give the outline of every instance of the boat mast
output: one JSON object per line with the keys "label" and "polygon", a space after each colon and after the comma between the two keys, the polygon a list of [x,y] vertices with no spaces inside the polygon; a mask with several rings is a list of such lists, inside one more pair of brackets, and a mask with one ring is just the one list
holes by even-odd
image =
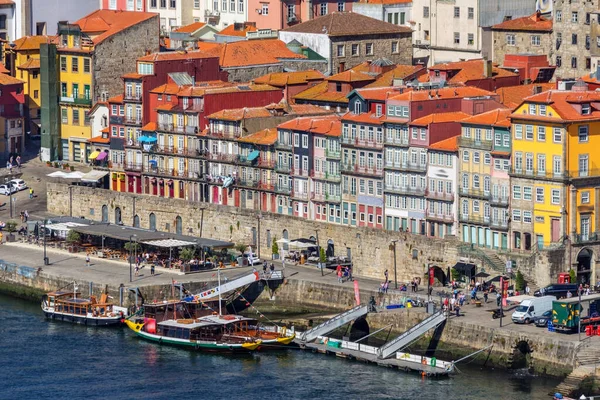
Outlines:
{"label": "boat mast", "polygon": [[218,277],[218,289],[219,299],[218,297],[219,303],[219,316],[223,315],[222,314],[221,297],[221,287],[220,272],[220,268],[218,267],[217,273]]}

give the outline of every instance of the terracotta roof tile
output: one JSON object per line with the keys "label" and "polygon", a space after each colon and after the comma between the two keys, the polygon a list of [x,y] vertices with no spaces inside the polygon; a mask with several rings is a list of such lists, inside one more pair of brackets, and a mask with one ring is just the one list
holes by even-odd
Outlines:
{"label": "terracotta roof tile", "polygon": [[510,118],[542,120],[552,120],[561,119],[564,121],[575,121],[600,120],[600,111],[595,110],[592,106],[592,112],[587,115],[580,114],[575,108],[572,103],[596,103],[600,102],[600,92],[592,91],[573,91],[549,90],[549,91],[531,96],[523,99],[524,104],[529,102],[540,104],[545,104],[551,106],[559,116],[545,116],[522,114],[511,114]]}
{"label": "terracotta roof tile", "polygon": [[434,98],[439,95],[440,98],[463,98],[470,97],[493,96],[496,94],[476,87],[449,87],[436,90],[430,90],[410,91],[390,97],[390,99],[398,100],[421,101],[429,99],[430,95]]}
{"label": "terracotta roof tile", "polygon": [[5,74],[10,74],[10,71],[5,67],[4,63],[0,63],[0,73]]}
{"label": "terracotta roof tile", "polygon": [[355,71],[351,69],[340,73],[336,74],[325,79],[334,82],[343,82],[350,83],[355,82],[374,81],[375,79],[374,77],[361,72]]}
{"label": "terracotta roof tile", "polygon": [[436,113],[432,114],[413,120],[409,125],[427,126],[432,123],[455,122],[460,122],[472,116],[463,112],[448,112],[446,113]]}
{"label": "terracotta roof tile", "polygon": [[136,73],[128,73],[121,76],[122,79],[140,79],[147,75],[145,75]]}
{"label": "terracotta roof tile", "polygon": [[306,59],[306,56],[295,53],[288,49],[285,43],[277,39],[265,39],[263,40],[240,41],[221,44],[207,51],[207,53],[217,54],[220,58],[220,63],[221,67],[236,67],[253,65],[276,64],[282,63],[280,58],[289,59]]}
{"label": "terracotta roof tile", "polygon": [[10,85],[21,84],[25,83],[22,80],[18,79],[6,74],[2,73],[0,75],[0,85]]}
{"label": "terracotta roof tile", "polygon": [[204,52],[205,51],[169,51],[167,52],[160,52],[154,53],[138,58],[137,61],[146,62],[166,61],[171,60],[184,60],[206,58],[212,58],[217,57],[217,55]]}
{"label": "terracotta roof tile", "polygon": [[429,145],[428,149],[432,150],[452,152],[456,152],[458,149],[458,139],[460,135],[457,135],[437,142]]}
{"label": "terracotta roof tile", "polygon": [[19,69],[40,69],[40,60],[36,58],[31,58],[24,63],[16,67]]}
{"label": "terracotta roof tile", "polygon": [[18,51],[35,50],[39,50],[41,44],[46,43],[57,43],[57,37],[55,36],[37,35],[39,36],[28,36],[22,37],[14,41],[14,46],[15,44],[14,50]]}
{"label": "terracotta roof tile", "polygon": [[372,88],[367,86],[363,88],[353,90],[357,93],[364,99],[367,100],[378,100],[383,101],[392,96],[399,94],[399,91],[402,90],[405,92],[413,90],[412,88],[408,88],[390,87],[376,87]]}
{"label": "terracotta roof tile", "polygon": [[153,18],[157,18],[158,14],[154,13],[127,11],[120,11],[101,9],[93,12],[73,23],[79,25],[83,33],[86,33],[92,40],[94,44],[98,44],[110,37],[122,31],[135,25]]}
{"label": "terracotta roof tile", "polygon": [[282,109],[289,115],[307,115],[312,114],[316,115],[321,114],[330,114],[331,111],[314,105],[306,104],[287,104],[281,103],[277,104],[273,103],[273,104],[263,107],[242,108],[232,109],[225,109],[207,116],[210,119],[234,121],[239,121],[244,119],[259,118],[267,118],[275,115],[270,110]]}
{"label": "terracotta roof tile", "polygon": [[0,5],[13,5],[15,4],[14,1],[10,0],[0,0]]}
{"label": "terracotta roof tile", "polygon": [[492,30],[515,31],[535,31],[552,32],[553,22],[552,20],[548,20],[541,16],[538,11],[530,16],[527,16],[506,21],[492,26]]}
{"label": "terracotta roof tile", "polygon": [[118,103],[122,104],[124,96],[122,95],[123,94],[119,95],[112,97],[108,99],[108,103]]}
{"label": "terracotta roof tile", "polygon": [[342,116],[342,120],[345,121],[364,123],[375,125],[382,125],[385,121],[385,115],[380,115],[382,116],[377,117],[375,113],[366,113],[356,114],[349,112]]}
{"label": "terracotta roof tile", "polygon": [[[474,59],[472,60],[463,61],[434,65],[429,67],[429,71],[434,71],[438,70],[443,71],[454,71],[458,70],[459,72],[446,81],[451,84],[458,83],[465,83],[472,80],[487,79],[484,75],[484,63],[487,62],[483,59]],[[513,76],[520,76],[517,74],[505,69],[499,68],[495,65],[492,65],[492,78],[496,78]]]}
{"label": "terracotta roof tile", "polygon": [[539,87],[542,92],[555,88],[557,86],[552,83],[537,83],[531,84],[505,87],[496,89],[496,93],[500,96],[500,102],[504,105],[514,110],[520,105],[524,98],[533,94],[536,87]]}
{"label": "terracotta roof tile", "polygon": [[156,131],[157,127],[157,123],[155,122],[148,122],[143,128],[142,126],[142,131]]}
{"label": "terracotta roof tile", "polygon": [[321,80],[325,79],[325,76],[320,72],[316,70],[308,70],[306,71],[288,72],[272,73],[264,75],[258,78],[254,79],[254,83],[261,84],[268,84],[277,87],[283,87],[287,85],[305,84],[312,81]]}
{"label": "terracotta roof tile", "polygon": [[277,140],[277,128],[268,128],[238,139],[239,142],[255,144],[256,145],[274,145]]}
{"label": "terracotta roof tile", "polygon": [[257,27],[250,24],[244,24],[244,26],[240,29],[236,29],[236,24],[232,24],[219,31],[217,35],[246,37],[246,32],[252,32],[257,31]]}
{"label": "terracotta roof tile", "polygon": [[329,115],[331,116],[315,117],[303,117],[294,119],[278,125],[277,129],[287,129],[296,131],[309,132],[316,134],[321,134],[326,136],[341,137],[341,120],[339,116],[335,115]]}
{"label": "terracotta roof tile", "polygon": [[340,92],[332,92],[328,91],[328,82],[324,81],[299,93],[294,96],[294,99],[327,102],[334,102],[339,103],[346,104],[348,103],[347,94]]}
{"label": "terracotta roof tile", "polygon": [[174,30],[174,32],[183,33],[193,33],[201,29],[205,26],[206,26],[206,23],[200,22],[194,22],[194,23],[184,26]]}
{"label": "terracotta roof tile", "polygon": [[[110,143],[110,138],[108,137],[97,136],[87,140],[88,144],[89,143],[107,144]],[[102,131],[104,131],[103,129]]]}
{"label": "terracotta roof tile", "polygon": [[354,36],[384,34],[408,34],[412,32],[410,28],[385,22],[352,12],[333,12],[333,13],[310,20],[284,29],[285,32],[297,32],[319,34],[325,33],[329,36]]}
{"label": "terracotta roof tile", "polygon": [[510,109],[496,109],[473,116],[463,120],[462,123],[468,124],[503,127],[510,128],[510,123],[508,117],[512,112]]}
{"label": "terracotta roof tile", "polygon": [[395,79],[405,79],[414,75],[414,76],[418,77],[424,75],[426,75],[427,71],[425,67],[420,65],[397,65],[395,68],[380,75],[379,75],[375,81],[365,86],[368,88],[375,87],[379,87],[392,86]]}

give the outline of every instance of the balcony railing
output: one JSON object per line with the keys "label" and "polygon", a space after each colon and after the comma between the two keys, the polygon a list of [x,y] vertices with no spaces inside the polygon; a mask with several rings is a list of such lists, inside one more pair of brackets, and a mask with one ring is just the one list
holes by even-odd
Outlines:
{"label": "balcony railing", "polygon": [[493,142],[494,141],[482,140],[477,140],[473,138],[471,138],[459,137],[459,146],[463,147],[474,148],[490,151],[492,150]]}
{"label": "balcony railing", "polygon": [[132,125],[140,125],[142,124],[142,120],[140,119],[124,117],[123,119],[123,123],[125,124]]}
{"label": "balcony railing", "polygon": [[335,159],[341,159],[341,152],[328,149],[327,148],[325,152],[326,158]]}
{"label": "balcony railing", "polygon": [[490,227],[501,230],[508,230],[509,226],[509,225],[508,221],[496,220],[492,219],[490,222]]}
{"label": "balcony railing", "polygon": [[74,104],[79,105],[91,106],[92,102],[91,98],[81,97],[75,97],[61,96],[60,98],[60,102],[63,103],[70,103]]}
{"label": "balcony railing", "polygon": [[124,168],[125,170],[136,171],[141,172],[143,168],[143,165],[140,163],[127,162],[124,164]]}
{"label": "balcony railing", "polygon": [[253,160],[248,160],[247,156],[238,156],[238,160],[239,164],[257,167],[268,168],[274,168],[275,164],[275,160],[269,160],[265,158],[257,158]]}
{"label": "balcony railing", "polygon": [[330,202],[337,203],[341,202],[341,197],[340,195],[325,193],[314,193],[310,196],[312,201],[323,202]]}
{"label": "balcony railing", "polygon": [[384,143],[373,140],[362,139],[358,138],[342,137],[341,142],[342,144],[349,145],[362,148],[381,149],[383,148]]}
{"label": "balcony railing", "polygon": [[248,179],[240,179],[236,181],[236,185],[249,188],[258,189],[256,190],[274,191],[275,187],[275,185],[271,184],[259,179],[260,180]]}
{"label": "balcony railing", "polygon": [[386,161],[385,166],[386,169],[393,169],[405,171],[420,172],[427,172],[427,164],[404,162],[405,163],[399,162],[399,163],[388,161]]}
{"label": "balcony railing", "polygon": [[140,101],[142,100],[142,96],[140,93],[139,95],[134,93],[125,93],[124,98],[124,100],[133,101]]}
{"label": "balcony railing", "polygon": [[428,210],[427,210],[426,214],[426,218],[432,220],[447,222],[454,222],[454,214],[449,214],[439,213]]}
{"label": "balcony railing", "polygon": [[577,244],[582,244],[587,243],[596,242],[600,241],[600,236],[596,233],[586,234],[576,234],[574,238],[574,243]]}
{"label": "balcony railing", "polygon": [[385,184],[384,188],[385,192],[388,192],[398,194],[406,195],[421,196],[425,195],[426,189],[425,187],[415,186],[417,187],[403,186],[398,186]]}
{"label": "balcony railing", "polygon": [[488,216],[483,216],[468,214],[460,214],[460,222],[470,223],[475,224],[484,225],[488,225],[490,222],[490,217]]}
{"label": "balcony railing", "polygon": [[495,206],[501,206],[505,207],[509,205],[510,200],[508,196],[498,196],[492,195],[490,199],[490,205]]}
{"label": "balcony railing", "polygon": [[183,147],[183,148],[172,146],[157,145],[153,145],[145,151],[152,153],[169,154],[178,155],[182,155],[196,157],[200,155],[201,151],[197,149],[191,148],[187,148]]}
{"label": "balcony railing", "polygon": [[526,178],[530,178],[534,179],[538,178],[553,180],[563,180],[568,179],[570,174],[565,171],[557,173],[552,171],[533,169],[519,169],[512,167],[508,173],[512,176]]}
{"label": "balcony railing", "polygon": [[446,201],[454,201],[454,193],[440,192],[426,190],[425,195],[427,198]]}
{"label": "balcony railing", "polygon": [[[149,167],[147,170],[148,173],[159,175],[174,177],[190,177],[190,174],[187,169],[168,168],[160,167]],[[191,173],[193,178],[197,175],[195,171]]]}
{"label": "balcony railing", "polygon": [[177,133],[181,133],[192,134],[198,133],[198,127],[184,125],[180,126],[176,126],[172,123],[159,123],[158,126],[158,130],[161,131]]}
{"label": "balcony railing", "polygon": [[238,156],[234,154],[213,153],[209,152],[205,154],[205,158],[212,161],[217,161],[227,163],[236,163],[238,160]]}
{"label": "balcony railing", "polygon": [[341,174],[332,174],[328,172],[319,171],[315,171],[313,170],[310,175],[313,179],[319,180],[323,180],[337,182],[341,181]]}
{"label": "balcony railing", "polygon": [[276,184],[275,187],[275,192],[282,194],[286,194],[289,195],[292,191],[290,186],[286,185],[282,185]]}
{"label": "balcony railing", "polygon": [[291,175],[297,176],[308,177],[309,175],[309,174],[308,170],[303,169],[299,168],[292,168],[291,173]]}
{"label": "balcony railing", "polygon": [[286,173],[290,173],[292,169],[290,164],[285,162],[283,163],[275,163],[275,170],[278,172]]}
{"label": "balcony railing", "polygon": [[341,169],[342,171],[347,173],[364,175],[379,176],[383,176],[383,168],[371,167],[363,166],[348,164],[342,164]]}
{"label": "balcony railing", "polygon": [[484,199],[489,199],[491,196],[490,192],[480,189],[470,188],[466,188],[460,187],[459,191],[461,196],[471,197],[475,198]]}
{"label": "balcony railing", "polygon": [[292,151],[292,147],[293,147],[291,143],[284,143],[277,141],[275,144],[275,149],[287,151]]}
{"label": "balcony railing", "polygon": [[301,200],[308,200],[309,198],[309,194],[304,192],[300,192],[292,190],[290,196],[291,198]]}

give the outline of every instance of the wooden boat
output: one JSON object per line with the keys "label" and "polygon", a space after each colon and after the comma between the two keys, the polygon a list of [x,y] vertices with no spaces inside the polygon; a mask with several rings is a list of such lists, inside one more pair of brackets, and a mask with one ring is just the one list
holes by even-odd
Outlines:
{"label": "wooden boat", "polygon": [[123,318],[127,316],[127,308],[119,307],[108,301],[108,295],[104,292],[98,301],[94,295],[89,298],[82,298],[80,293],[76,291],[55,291],[45,294],[42,299],[41,307],[46,317],[50,319],[70,322],[80,324],[94,326],[104,326],[117,325],[121,324]]}

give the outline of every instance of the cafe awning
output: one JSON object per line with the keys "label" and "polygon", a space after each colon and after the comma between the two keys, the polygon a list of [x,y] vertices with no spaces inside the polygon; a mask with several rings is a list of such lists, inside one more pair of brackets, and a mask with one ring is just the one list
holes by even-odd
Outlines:
{"label": "cafe awning", "polygon": [[72,222],[66,222],[62,223],[57,223],[46,225],[45,228],[50,230],[59,231],[68,231],[75,227],[88,226],[85,224],[78,223]]}
{"label": "cafe awning", "polygon": [[95,151],[90,154],[89,159],[95,159],[99,156],[100,152],[99,151]]}
{"label": "cafe awning", "polygon": [[144,244],[157,247],[171,248],[178,247],[193,246],[197,243],[182,240],[172,239],[164,239],[162,240],[154,240],[142,242]]}
{"label": "cafe awning", "polygon": [[103,159],[107,158],[108,154],[107,152],[102,152],[97,156],[96,160],[99,161],[103,160]]}
{"label": "cafe awning", "polygon": [[96,182],[105,176],[109,173],[108,171],[96,170],[92,170],[85,174],[81,177],[81,181],[86,182],[90,182],[94,183]]}
{"label": "cafe awning", "polygon": [[257,150],[254,150],[248,155],[247,159],[248,161],[252,161],[258,158],[260,154],[261,153]]}

